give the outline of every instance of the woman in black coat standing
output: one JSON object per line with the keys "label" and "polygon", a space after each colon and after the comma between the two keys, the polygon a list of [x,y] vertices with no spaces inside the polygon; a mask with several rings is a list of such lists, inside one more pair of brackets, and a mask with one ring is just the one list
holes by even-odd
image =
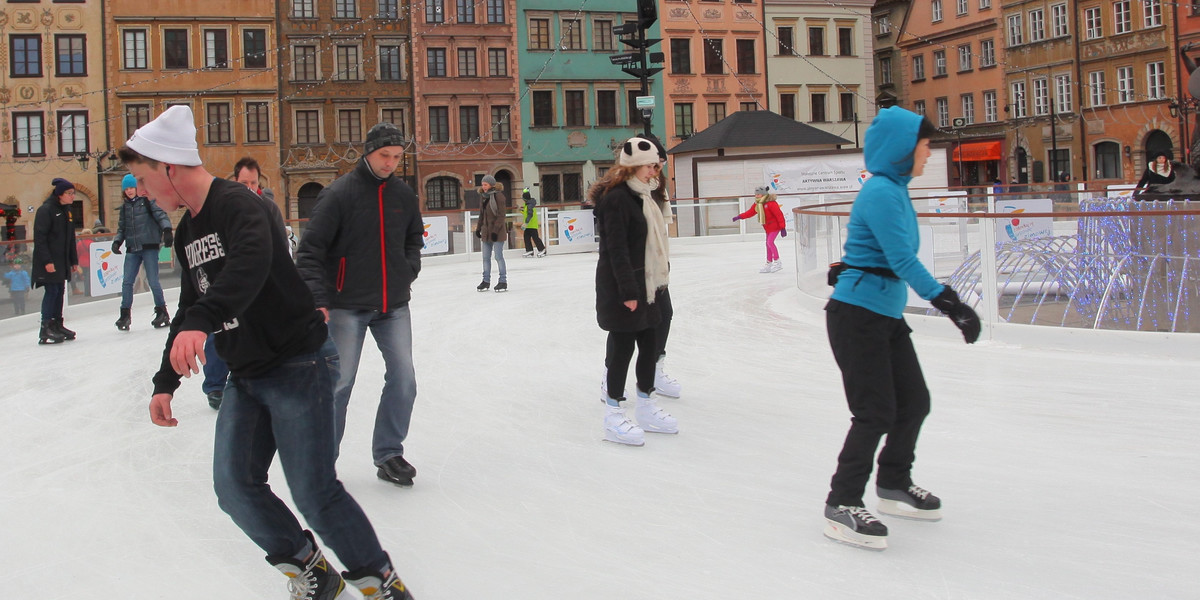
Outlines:
{"label": "woman in black coat standing", "polygon": [[[596,308],[598,325],[610,335],[606,346],[607,390],[603,395],[605,440],[635,446],[644,445],[644,432],[678,433],[677,420],[656,405],[654,382],[657,353],[656,328],[661,318],[657,296],[667,287],[669,250],[662,208],[651,196],[651,183],[661,168],[658,153],[652,141],[634,136],[621,147],[616,165],[592,189],[589,195],[594,202],[599,240],[599,257],[596,275]],[[620,404],[626,398],[611,395],[623,391],[635,345],[638,351],[635,372],[638,399],[635,410],[637,425],[630,421]]]}
{"label": "woman in black coat standing", "polygon": [[41,315],[42,320],[39,336],[39,344],[50,344],[75,339],[76,333],[63,326],[63,314],[65,287],[72,273],[81,274],[76,246],[75,228],[69,207],[75,200],[75,186],[63,178],[55,178],[53,191],[36,212],[34,222],[34,242],[32,271],[34,287],[44,287]]}

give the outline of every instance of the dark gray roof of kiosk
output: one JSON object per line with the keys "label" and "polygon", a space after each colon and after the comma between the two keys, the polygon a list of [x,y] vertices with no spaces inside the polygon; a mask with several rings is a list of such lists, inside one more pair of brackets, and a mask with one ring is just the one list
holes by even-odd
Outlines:
{"label": "dark gray roof of kiosk", "polygon": [[769,111],[738,111],[706,129],[697,133],[670,149],[667,153],[693,152],[721,148],[775,146],[848,145],[854,142]]}

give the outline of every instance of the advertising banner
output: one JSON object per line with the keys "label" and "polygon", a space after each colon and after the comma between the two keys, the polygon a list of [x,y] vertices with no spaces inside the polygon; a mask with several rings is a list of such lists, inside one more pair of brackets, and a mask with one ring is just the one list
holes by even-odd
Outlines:
{"label": "advertising banner", "polygon": [[423,247],[421,251],[421,255],[442,254],[450,252],[449,239],[448,217],[444,216],[431,216],[429,217],[423,217]]}
{"label": "advertising banner", "polygon": [[556,217],[558,228],[558,247],[566,251],[592,251],[598,249],[598,242],[596,237],[593,210],[576,210],[559,212]]}
{"label": "advertising banner", "polygon": [[90,296],[96,297],[120,293],[123,281],[124,259],[124,254],[115,254],[111,251],[112,241],[92,242],[89,248],[90,262],[85,274],[89,280]]}
{"label": "advertising banner", "polygon": [[1049,198],[1037,198],[1035,199],[998,199],[996,205],[996,212],[1012,214],[1012,218],[995,220],[996,240],[999,244],[1040,237],[1049,237],[1053,235],[1053,217],[1022,218],[1021,213],[1048,213],[1053,212],[1053,201]]}
{"label": "advertising banner", "polygon": [[861,154],[854,153],[843,157],[835,155],[818,160],[782,162],[768,162],[763,165],[765,178],[776,194],[791,193],[835,192],[858,191],[871,175],[865,168]]}

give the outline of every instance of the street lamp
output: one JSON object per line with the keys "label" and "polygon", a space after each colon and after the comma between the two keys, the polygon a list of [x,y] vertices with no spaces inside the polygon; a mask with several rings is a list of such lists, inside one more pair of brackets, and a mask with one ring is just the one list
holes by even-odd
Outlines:
{"label": "street lamp", "polygon": [[958,171],[958,179],[960,187],[965,186],[965,182],[963,178],[963,162],[961,138],[961,129],[966,126],[966,118],[954,118],[952,122],[957,137]]}

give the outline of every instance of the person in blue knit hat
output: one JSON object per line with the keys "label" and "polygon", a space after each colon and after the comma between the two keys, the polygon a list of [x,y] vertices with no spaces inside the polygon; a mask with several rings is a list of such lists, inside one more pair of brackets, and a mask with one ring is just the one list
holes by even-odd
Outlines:
{"label": "person in blue knit hat", "polygon": [[128,331],[130,327],[134,283],[140,270],[144,265],[147,282],[151,289],[155,305],[155,314],[151,323],[154,328],[166,327],[171,322],[159,277],[159,255],[160,245],[170,247],[173,242],[172,226],[169,217],[153,200],[137,194],[137,180],[132,174],[126,174],[122,180],[122,192],[125,199],[118,211],[118,228],[111,250],[116,254],[122,254],[121,245],[125,246],[126,254],[123,273],[122,294],[119,317],[115,324],[119,330]]}

